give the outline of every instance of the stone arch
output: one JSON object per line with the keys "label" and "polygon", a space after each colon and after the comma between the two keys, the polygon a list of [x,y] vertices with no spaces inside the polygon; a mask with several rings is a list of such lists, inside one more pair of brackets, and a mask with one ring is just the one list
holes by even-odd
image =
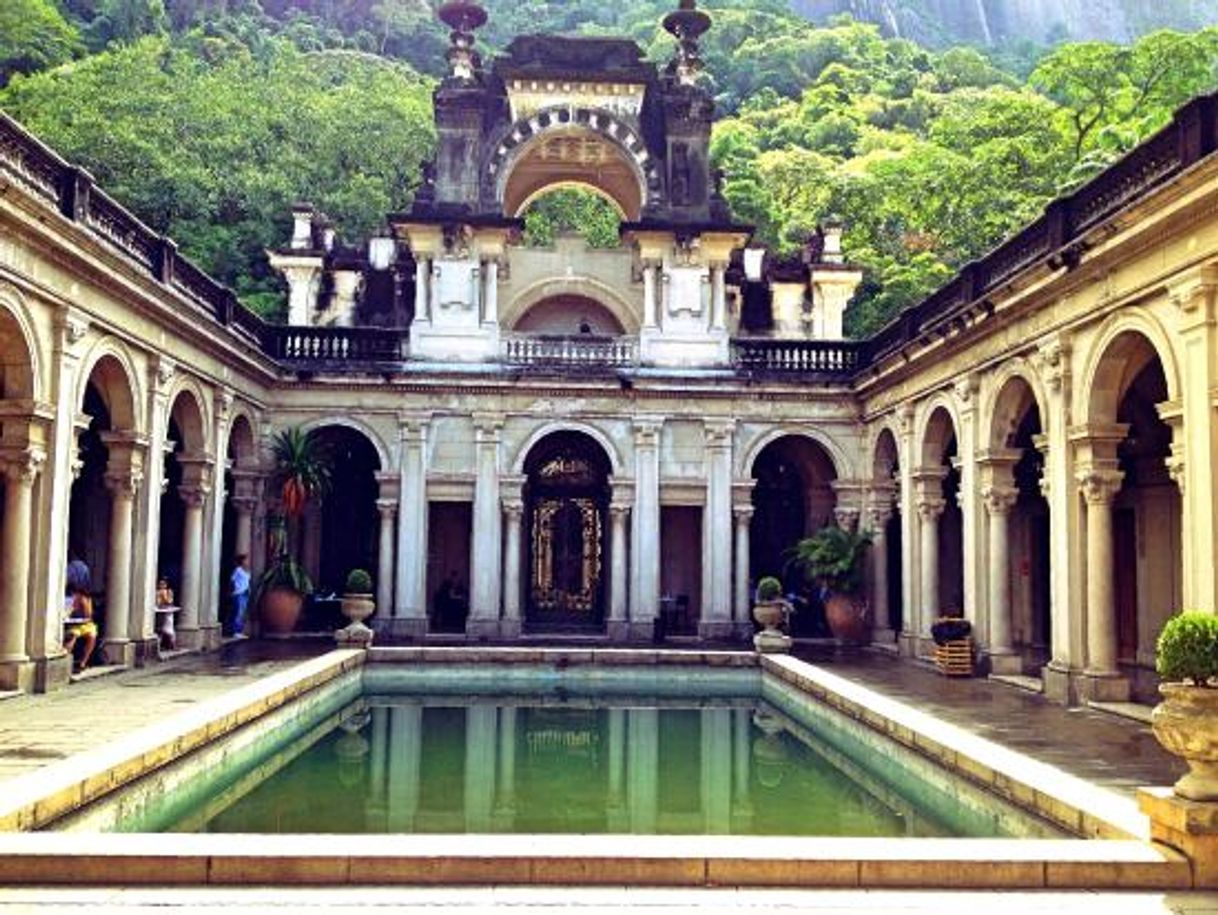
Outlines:
{"label": "stone arch", "polygon": [[592,425],[575,421],[559,420],[546,423],[533,432],[518,450],[512,463],[513,475],[523,475],[529,455],[540,442],[557,432],[570,432],[583,434],[597,443],[608,458],[611,473],[615,478],[622,475],[624,466],[620,455],[608,435]]}
{"label": "stone arch", "polygon": [[1023,359],[1014,359],[1003,365],[992,379],[989,397],[980,415],[988,418],[988,428],[984,430],[981,440],[989,449],[1005,448],[1016,431],[1017,426],[1029,408],[1035,407],[1041,419],[1043,433],[1047,433],[1046,395],[1040,380]]}
{"label": "stone arch", "polygon": [[[492,146],[484,168],[487,194],[509,215],[518,215],[539,190],[562,183],[582,185],[599,190],[611,198],[628,219],[638,220],[644,210],[659,203],[662,195],[661,169],[640,134],[625,121],[607,110],[573,105],[556,105],[541,110],[508,126]],[[597,154],[607,152],[612,157],[609,168],[589,168],[591,164],[576,160],[568,165],[551,161],[533,177],[520,167],[529,163],[534,153],[547,142],[565,138],[603,143]]]}
{"label": "stone arch", "polygon": [[101,396],[110,415],[111,429],[124,431],[142,431],[141,415],[143,411],[136,407],[143,401],[133,361],[124,347],[115,338],[107,338],[97,343],[90,352],[84,362],[74,403],[79,407],[84,403],[88,386],[92,384]]}
{"label": "stone arch", "polygon": [[384,471],[392,469],[391,453],[380,434],[367,423],[354,417],[348,416],[335,416],[327,415],[305,421],[299,427],[306,432],[314,432],[329,426],[345,427],[361,434],[367,439],[377,454],[379,465],[379,470]]}
{"label": "stone arch", "polygon": [[502,315],[503,326],[514,329],[532,308],[552,299],[569,296],[592,300],[612,316],[628,335],[638,334],[641,324],[638,309],[628,300],[610,286],[592,278],[583,276],[543,279],[527,287],[514,297]]}
{"label": "stone arch", "polygon": [[816,428],[801,426],[785,426],[773,429],[759,436],[745,452],[740,467],[739,477],[745,479],[752,478],[756,461],[764,449],[779,439],[790,436],[809,440],[823,449],[833,465],[835,478],[839,480],[855,479],[854,467],[845,451],[835,439]]}
{"label": "stone arch", "polygon": [[180,444],[182,451],[193,456],[208,454],[211,437],[209,433],[210,424],[207,419],[207,400],[200,386],[192,380],[187,379],[177,383],[169,398],[169,419],[175,423],[182,437]]}
{"label": "stone arch", "polygon": [[876,430],[873,445],[871,449],[871,462],[872,480],[890,482],[894,473],[900,467],[900,452],[897,434],[888,423],[881,423]]}
{"label": "stone arch", "polygon": [[601,187],[586,181],[570,179],[554,181],[539,187],[531,193],[515,208],[519,214],[525,213],[530,206],[552,192],[567,189],[583,190],[595,195],[609,204],[616,212],[620,220],[625,220],[629,218],[620,201]]}
{"label": "stone arch", "polygon": [[1095,336],[1084,365],[1083,382],[1079,390],[1081,413],[1091,423],[1113,423],[1121,400],[1129,385],[1157,355],[1166,381],[1168,401],[1180,398],[1179,374],[1175,354],[1167,334],[1159,323],[1142,309],[1129,309],[1111,317]]}
{"label": "stone arch", "polygon": [[960,427],[958,411],[954,403],[945,393],[933,397],[924,403],[916,428],[915,441],[916,455],[921,466],[936,467],[942,465],[950,439],[958,437]]}
{"label": "stone arch", "polygon": [[[41,354],[38,337],[28,314],[23,298],[19,293],[4,285],[0,285],[0,399],[15,400],[43,400],[44,389],[41,366]],[[6,323],[11,328],[11,332],[5,328]]]}
{"label": "stone arch", "polygon": [[257,425],[255,419],[250,411],[241,406],[235,407],[226,432],[224,450],[227,456],[231,456],[235,467],[246,469],[258,464]]}

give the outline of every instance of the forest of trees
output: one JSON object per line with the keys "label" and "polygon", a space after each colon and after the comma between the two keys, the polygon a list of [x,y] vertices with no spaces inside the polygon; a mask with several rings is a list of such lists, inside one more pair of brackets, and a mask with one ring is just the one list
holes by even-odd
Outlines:
{"label": "forest of trees", "polygon": [[[86,166],[106,189],[261,312],[273,313],[283,302],[263,250],[287,239],[290,204],[308,198],[333,217],[342,236],[353,241],[377,227],[385,213],[406,207],[434,142],[430,97],[448,39],[426,0],[2,0],[0,15],[0,106],[67,157]],[[758,240],[782,249],[797,248],[828,215],[845,220],[848,256],[866,268],[867,279],[849,315],[854,333],[868,332],[1039,213],[1050,199],[1089,177],[1166,123],[1175,107],[1218,82],[1218,27],[1194,33],[1154,32],[1130,47],[1090,42],[990,56],[970,47],[931,51],[844,18],[818,29],[788,11],[785,0],[706,2],[716,21],[703,46],[721,117],[715,129],[712,155],[725,174],[727,196],[738,219],[756,224]],[[634,37],[657,62],[669,58],[672,40],[657,26],[670,0],[487,0],[491,21],[483,35],[488,55],[518,33],[567,30]],[[599,244],[612,239],[612,219],[581,195],[567,193],[530,215],[528,238],[543,242],[562,226],[594,226]]]}

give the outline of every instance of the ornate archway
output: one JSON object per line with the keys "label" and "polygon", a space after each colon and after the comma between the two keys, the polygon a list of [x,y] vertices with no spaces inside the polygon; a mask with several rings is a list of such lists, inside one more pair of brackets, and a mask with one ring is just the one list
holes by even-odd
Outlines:
{"label": "ornate archway", "polygon": [[527,545],[527,561],[525,625],[530,629],[599,630],[604,626],[607,592],[607,549],[610,461],[604,450],[594,439],[580,432],[558,431],[542,439],[531,449],[525,462],[524,534]]}

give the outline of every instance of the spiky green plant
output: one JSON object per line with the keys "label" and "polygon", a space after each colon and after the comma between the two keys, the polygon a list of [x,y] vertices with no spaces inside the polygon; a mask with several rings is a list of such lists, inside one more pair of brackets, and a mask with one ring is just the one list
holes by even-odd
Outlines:
{"label": "spiky green plant", "polygon": [[850,594],[857,593],[862,587],[863,558],[872,541],[872,534],[867,531],[849,531],[836,526],[827,526],[814,535],[799,542],[789,552],[790,557],[788,563],[800,568],[808,581],[820,583],[837,593]]}

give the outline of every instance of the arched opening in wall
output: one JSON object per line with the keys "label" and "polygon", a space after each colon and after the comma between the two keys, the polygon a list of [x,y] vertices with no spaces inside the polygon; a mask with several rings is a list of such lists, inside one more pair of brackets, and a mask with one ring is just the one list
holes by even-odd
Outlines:
{"label": "arched opening in wall", "polygon": [[573,127],[567,130],[546,132],[530,141],[511,163],[502,187],[503,212],[521,217],[532,202],[552,188],[580,188],[604,197],[622,218],[632,221],[640,220],[644,196],[642,176],[638,167],[617,144],[594,131],[579,127]]}
{"label": "arched opening in wall", "polygon": [[837,475],[833,460],[820,444],[805,436],[786,435],[768,444],[756,457],[751,471],[755,482],[752,498],[754,513],[750,528],[750,579],[754,588],[761,578],[771,576],[782,579],[786,593],[797,595],[796,611],[791,620],[791,634],[806,637],[825,636],[829,634],[822,604],[816,590],[790,562],[790,551],[800,540],[833,523],[836,498],[832,485]]}
{"label": "arched opening in wall", "polygon": [[[23,333],[15,318],[0,306],[0,430],[0,443],[14,447],[24,446],[27,441],[31,418],[19,402],[30,401],[34,398],[33,360]],[[18,518],[10,516],[8,505],[11,496],[15,499],[21,494],[16,490],[10,492],[6,474],[0,466],[0,543],[19,542],[26,532],[36,530],[36,517]],[[0,583],[0,617],[9,618],[9,614],[26,614],[30,595],[9,593],[9,579]],[[21,653],[26,647],[23,640],[20,644],[3,646],[3,650]],[[5,529],[10,522],[18,526],[12,531]],[[32,508],[29,514],[37,515]],[[26,545],[31,552],[34,546]]]}
{"label": "arched opening in wall", "polygon": [[532,447],[524,464],[527,480],[524,490],[524,540],[527,545],[524,584],[525,625],[528,629],[554,631],[600,631],[604,625],[608,578],[607,550],[610,461],[600,444],[583,432],[563,431],[546,436]]}
{"label": "arched opening in wall", "polygon": [[960,504],[961,479],[956,430],[950,413],[944,407],[937,407],[931,415],[923,444],[918,494],[919,512],[924,524],[928,515],[935,516],[933,542],[922,541],[921,548],[935,553],[933,573],[936,586],[934,595],[923,582],[923,597],[926,628],[938,616],[962,617],[964,608],[963,561],[963,516]]}
{"label": "arched opening in wall", "polygon": [[206,454],[206,439],[202,409],[194,395],[188,391],[180,391],[170,406],[163,459],[163,484],[160,502],[160,522],[157,558],[158,583],[163,580],[174,594],[171,606],[181,608],[172,627],[181,634],[181,647],[199,647],[199,636],[203,549],[203,507],[212,484],[211,466]]}
{"label": "arched opening in wall", "polygon": [[899,511],[898,484],[900,471],[899,454],[895,438],[891,430],[885,429],[878,435],[873,464],[873,475],[876,509],[868,526],[872,531],[873,541],[871,582],[874,623],[877,629],[885,629],[894,634],[903,632],[904,618],[902,575],[903,534]]}
{"label": "arched opening in wall", "polygon": [[590,338],[620,336],[626,332],[619,320],[608,307],[587,296],[569,294],[552,296],[541,300],[527,309],[513,327],[513,331],[523,333],[584,337]]}
{"label": "arched opening in wall", "polygon": [[310,631],[326,631],[343,626],[347,621],[341,616],[340,599],[345,590],[346,576],[356,568],[376,576],[379,528],[379,514],[375,505],[380,491],[376,475],[382,469],[377,449],[365,434],[348,426],[327,425],[313,429],[312,433],[332,460],[331,489],[324,499],[307,507],[301,530],[301,559],[315,584],[315,596],[300,625]]}
{"label": "arched opening in wall", "polygon": [[620,247],[620,226],[625,213],[613,198],[593,185],[565,181],[547,184],[531,196],[522,206],[520,214],[524,220],[524,229],[521,239],[525,247],[552,248],[562,236],[579,237],[589,247],[595,249],[610,249]]}
{"label": "arched opening in wall", "polygon": [[[77,447],[78,471],[70,492],[68,537],[69,570],[68,591],[78,588],[91,594],[99,645],[107,638],[122,639],[128,634],[124,631],[108,631],[122,626],[122,618],[107,616],[111,568],[112,498],[106,476],[127,469],[133,442],[134,411],[133,396],[126,373],[116,358],[104,355],[93,368],[86,383],[80,414],[88,424],[78,428]],[[78,653],[77,660],[84,663],[85,658]]]}
{"label": "arched opening in wall", "polygon": [[[1015,377],[1005,383],[995,402],[992,448],[996,455],[1007,454],[1014,462],[1010,470],[1010,482],[1016,493],[1007,521],[1009,563],[1006,570],[995,569],[991,561],[988,574],[1008,575],[1009,610],[1009,629],[1012,646],[1021,657],[1024,671],[1037,672],[1052,658],[1050,506],[1043,492],[1045,439],[1039,405],[1027,380]],[[991,512],[987,522],[994,525],[999,517]]]}
{"label": "arched opening in wall", "polygon": [[[1163,364],[1153,345],[1143,335],[1131,331],[1118,335],[1106,350],[1098,368],[1091,397],[1092,422],[1128,424],[1128,430],[1115,451],[1123,480],[1112,504],[1113,568],[1117,659],[1138,697],[1152,699],[1156,683],[1153,673],[1156,636],[1167,618],[1182,605],[1182,509],[1180,492],[1168,470],[1173,430],[1161,419],[1157,407],[1170,397]],[[1087,511],[1102,510],[1098,505],[1087,504]]]}
{"label": "arched opening in wall", "polygon": [[256,457],[252,426],[246,417],[239,415],[234,420],[228,436],[224,474],[221,547],[218,588],[222,631],[225,635],[244,634],[250,595],[239,605],[235,590],[235,576],[240,577],[236,570],[240,562],[248,575],[252,567],[252,512],[256,495],[252,490],[250,473]]}

